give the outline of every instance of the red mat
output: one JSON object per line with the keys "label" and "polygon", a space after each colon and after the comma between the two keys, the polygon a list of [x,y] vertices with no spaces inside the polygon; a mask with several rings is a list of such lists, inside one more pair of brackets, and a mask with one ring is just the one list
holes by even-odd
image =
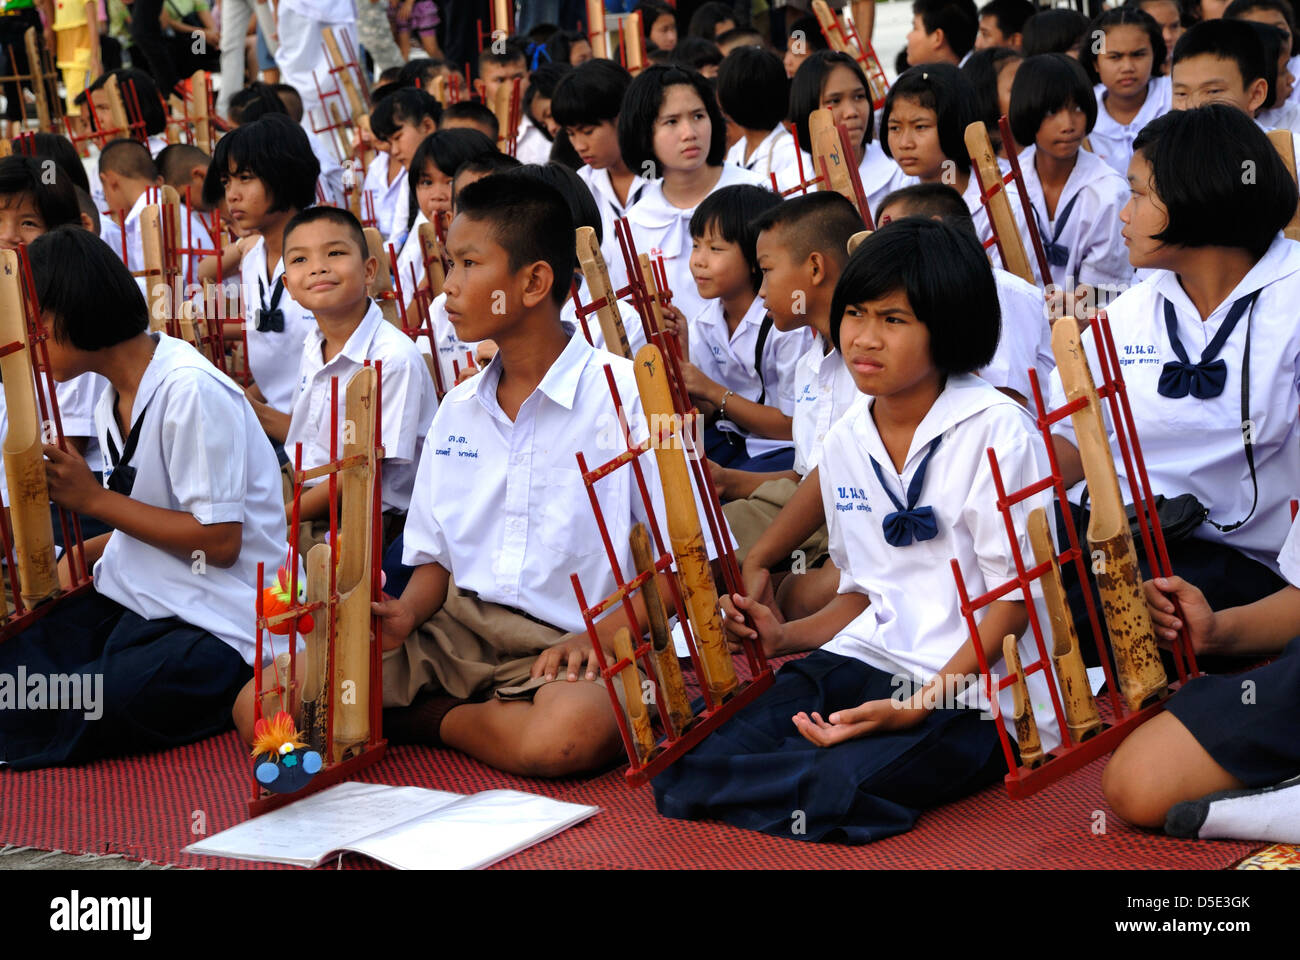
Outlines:
{"label": "red mat", "polygon": [[[1107,809],[1099,789],[1103,759],[1024,801],[1011,801],[1001,786],[925,814],[912,832],[860,848],[822,845],[752,833],[721,824],[671,820],[657,815],[649,788],[627,788],[620,768],[591,779],[548,781],[514,777],[450,751],[399,746],[357,779],[470,793],[486,789],[513,788],[603,808],[595,817],[500,864],[498,868],[610,869],[615,868],[1095,868],[1133,869],[1226,868],[1261,846],[1257,843],[1179,841],[1129,828]],[[0,769],[0,842],[77,853],[120,853],[129,858],[183,866],[248,867],[252,864],[180,853],[183,846],[246,819],[251,770],[234,732],[167,753],[23,773]],[[374,861],[348,854],[344,866],[371,866]]]}

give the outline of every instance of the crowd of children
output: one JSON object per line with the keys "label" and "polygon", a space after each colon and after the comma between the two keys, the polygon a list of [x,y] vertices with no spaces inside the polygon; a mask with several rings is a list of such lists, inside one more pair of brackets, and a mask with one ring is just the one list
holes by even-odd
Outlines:
{"label": "crowd of children", "polygon": [[[165,145],[147,75],[115,71],[149,103],[132,137],[104,137],[89,161],[61,136],[26,137],[0,166],[0,246],[27,246],[67,443],[44,446],[51,501],[83,517],[94,586],[0,644],[0,671],[102,673],[105,715],[0,712],[0,764],[24,769],[192,742],[234,724],[247,739],[254,720],[254,598],[289,556],[285,464],[317,469],[331,459],[331,385],[371,363],[381,368],[384,592],[372,607],[382,624],[384,733],[391,742],[447,746],[514,774],[561,777],[604,769],[621,755],[619,731],[569,579],[576,572],[588,598],[615,590],[606,544],[632,569],[628,531],[666,516],[654,459],[644,457],[650,514],[628,469],[587,488],[576,464],[610,460],[610,381],[619,388],[634,442],[649,435],[632,362],[587,309],[597,285],[574,238],[589,227],[614,291],[635,278],[619,235],[662,267],[664,332],[680,347],[682,384],[702,419],[699,440],[739,558],[744,591],[721,598],[727,634],[790,660],[768,690],[653,780],[659,812],[815,841],[863,843],[910,829],[925,809],[974,792],[1007,773],[998,735],[974,689],[942,697],[979,669],[949,563],[975,596],[1015,579],[1037,497],[1012,507],[1018,554],[997,509],[997,481],[1014,490],[1047,474],[1048,454],[1031,412],[1035,378],[1051,407],[1066,401],[1050,346],[1052,322],[1069,306],[1086,325],[1105,304],[1153,492],[1198,511],[1168,542],[1173,574],[1145,584],[1160,640],[1186,626],[1197,652],[1253,672],[1260,706],[1243,707],[1235,678],[1195,678],[1120,747],[1102,781],[1107,802],[1129,822],[1185,835],[1286,839],[1260,809],[1299,811],[1300,548],[1292,504],[1300,490],[1300,247],[1282,233],[1297,213],[1296,181],[1266,132],[1300,133],[1293,11],[1288,0],[1233,0],[1218,18],[1196,20],[1178,0],[1138,0],[1086,17],[1017,0],[916,0],[901,71],[879,105],[859,60],[826,47],[814,18],[792,20],[780,53],[721,4],[704,4],[687,23],[667,4],[641,0],[647,63],[634,76],[578,33],[543,31],[485,46],[459,99],[450,98],[428,4],[404,2],[395,13],[404,56],[414,36],[431,58],[385,72],[367,116],[350,118],[375,157],[363,171],[323,130],[321,29],[355,39],[350,0],[287,0],[278,7],[280,85],[221,91],[231,117],[209,155],[192,144]],[[243,385],[149,320],[141,216],[165,183],[183,196],[185,247],[224,250],[222,259],[182,256],[183,281],[233,275],[242,294]],[[965,134],[983,119],[1005,173],[1016,160],[1021,183],[1003,186],[1030,275],[1008,273]],[[1031,662],[1030,604],[1045,624],[1042,597],[1011,591],[979,613],[978,640],[996,665],[1011,634]],[[812,125],[821,109],[844,131],[861,194],[816,190]],[[1077,518],[1088,509],[1081,458],[1069,418],[1054,425],[1053,447]],[[428,315],[428,336],[386,320],[380,259],[363,226],[394,254],[402,316]],[[321,538],[335,505],[317,476],[299,500],[300,550]],[[633,354],[648,338],[631,298],[615,304]],[[607,658],[627,615],[617,606],[596,625]],[[100,129],[111,112],[102,81],[84,97]],[[1045,750],[1061,741],[1051,709],[1036,711]],[[494,108],[518,82],[518,126]],[[1031,703],[1048,702],[1041,672],[1029,682]],[[599,499],[608,540],[587,504]],[[1122,490],[1127,468],[1111,433]]]}

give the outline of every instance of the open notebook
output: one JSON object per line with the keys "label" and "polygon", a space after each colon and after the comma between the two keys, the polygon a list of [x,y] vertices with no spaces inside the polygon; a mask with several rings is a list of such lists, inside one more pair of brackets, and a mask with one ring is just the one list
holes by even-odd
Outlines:
{"label": "open notebook", "polygon": [[555,835],[598,812],[598,807],[577,805],[512,790],[492,790],[468,796],[414,787],[345,782],[187,846],[186,852],[248,860],[284,863],[307,867],[319,866],[334,853],[348,851],[363,854],[398,869],[473,869],[485,867]]}

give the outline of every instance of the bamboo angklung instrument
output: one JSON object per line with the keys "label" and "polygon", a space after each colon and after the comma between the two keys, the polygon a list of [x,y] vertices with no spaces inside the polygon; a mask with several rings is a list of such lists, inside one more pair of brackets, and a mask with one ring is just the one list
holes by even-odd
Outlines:
{"label": "bamboo angklung instrument", "polygon": [[719,609],[719,600],[713,580],[686,459],[682,418],[675,412],[665,365],[658,347],[648,344],[636,353],[635,374],[662,484],[669,537],[676,562],[683,598],[692,625],[710,693],[716,704],[739,685],[725,640]]}
{"label": "bamboo angklung instrument", "polygon": [[151,331],[165,331],[172,313],[170,306],[170,292],[164,267],[166,259],[163,231],[161,204],[149,204],[140,214],[140,227],[145,273],[146,300],[149,306],[149,322]]}
{"label": "bamboo angklung instrument", "polygon": [[39,415],[18,254],[11,249],[0,251],[0,345],[17,344],[18,348],[0,358],[0,369],[9,425],[3,441],[3,458],[8,488],[15,561],[18,567],[20,596],[28,610],[59,591],[49,496],[42,449],[44,437]]}
{"label": "bamboo angklung instrument", "polygon": [[513,32],[513,3],[509,0],[493,0],[492,17],[493,31],[499,31],[507,36]]}
{"label": "bamboo angklung instrument", "polygon": [[0,140],[0,159],[8,157],[13,155],[12,139],[5,138]]}
{"label": "bamboo angklung instrument", "polygon": [[515,85],[509,82],[502,82],[493,93],[491,107],[498,122],[498,147],[501,152],[508,153],[513,156],[513,150],[509,149],[516,127],[512,124],[513,114],[513,97]]}
{"label": "bamboo angklung instrument", "polygon": [[354,65],[343,57],[336,38],[332,29],[326,28],[321,31],[322,36],[330,64],[337,72],[338,82],[344,93],[352,118],[370,113],[357,87],[352,68]]}
{"label": "bamboo angklung instrument", "polygon": [[1141,584],[1141,574],[1098,395],[1080,338],[1077,319],[1066,315],[1053,323],[1052,344],[1067,402],[1086,396],[1087,405],[1070,415],[1092,503],[1087,535],[1121,693],[1130,709],[1135,710],[1167,693],[1167,682]]}
{"label": "bamboo angklung instrument", "polygon": [[206,70],[198,70],[191,76],[191,96],[193,124],[194,145],[205,153],[212,155],[212,143],[209,104],[210,79]]}
{"label": "bamboo angklung instrument", "polygon": [[445,268],[442,256],[442,245],[438,239],[436,225],[428,221],[418,227],[418,237],[425,266],[424,286],[428,293],[430,301],[442,293],[445,282]]}
{"label": "bamboo angklung instrument", "polygon": [[[1268,132],[1267,137],[1277,151],[1293,180],[1297,180],[1297,170],[1293,136],[1290,129],[1284,128]],[[1291,219],[1284,229],[1284,234],[1287,239],[1294,240],[1300,240],[1300,206],[1298,206]]]}
{"label": "bamboo angklung instrument", "polygon": [[620,679],[623,685],[626,712],[639,760],[644,761],[654,748],[655,739],[652,731],[650,713],[642,695],[639,672],[636,660],[633,655],[634,649],[630,631],[627,627],[620,627],[613,636],[614,656],[620,660],[626,658],[631,663],[620,671]]}
{"label": "bamboo angklung instrument", "polygon": [[[323,694],[327,686],[328,672],[328,607],[322,607],[313,618],[312,629],[303,636],[305,644],[305,666],[301,687],[302,714],[299,727],[309,741],[312,748],[325,755],[326,745],[327,707]],[[306,601],[310,603],[327,600],[329,588],[329,567],[333,558],[331,546],[320,542],[311,548],[306,559]]]}
{"label": "bamboo angklung instrument", "polygon": [[[674,736],[680,736],[693,719],[693,715],[672,638],[666,609],[659,591],[656,576],[652,575],[640,589],[645,606],[654,654],[658,695],[664,698]],[[651,542],[644,524],[638,523],[633,526],[629,539],[637,575],[656,569]]]}
{"label": "bamboo angklung instrument", "polygon": [[596,239],[594,228],[587,226],[577,227],[576,240],[579,264],[586,280],[588,291],[593,300],[604,299],[605,303],[596,312],[606,348],[630,359],[632,355],[628,338],[620,316],[615,295],[608,274],[607,267]]}
{"label": "bamboo angklung instrument", "polygon": [[378,266],[375,277],[369,291],[370,295],[380,308],[386,321],[400,327],[398,305],[391,295],[393,291],[393,283],[389,258],[382,238],[377,228],[369,227],[363,230],[367,245],[366,256],[377,258]]}
{"label": "bamboo angklung instrument", "polygon": [[370,734],[370,665],[372,654],[371,612],[373,505],[376,478],[375,423],[378,379],[375,367],[366,367],[352,375],[347,386],[342,451],[343,458],[362,456],[364,463],[342,470],[338,480],[342,510],[339,522],[338,564],[336,588],[339,598],[335,611],[333,698],[333,759],[336,763],[362,748]]}
{"label": "bamboo angklung instrument", "polygon": [[873,231],[867,230],[863,230],[855,233],[850,237],[847,243],[848,254],[852,255],[865,239],[870,236]]}
{"label": "bamboo angklung instrument", "polygon": [[592,56],[596,59],[608,59],[609,55],[604,0],[586,0],[586,19],[589,42],[592,48]]}
{"label": "bamboo angklung instrument", "polygon": [[[129,138],[133,136],[118,81],[117,76],[109,75],[103,86],[109,105],[109,120],[112,130],[112,138]],[[99,133],[106,133],[102,129]]]}
{"label": "bamboo angklung instrument", "polygon": [[975,121],[965,129],[965,143],[972,162],[972,174],[977,177],[987,201],[987,211],[1001,254],[1004,268],[1032,284],[1036,283],[1030,263],[1012,211],[1003,177],[985,125],[982,121]]}
{"label": "bamboo angklung instrument", "polygon": [[635,76],[645,68],[645,42],[642,23],[643,14],[638,11],[630,14],[623,21],[623,32],[625,52],[625,66],[629,73]]}
{"label": "bamboo angklung instrument", "polygon": [[848,166],[853,160],[843,155],[840,138],[830,109],[821,108],[813,111],[809,116],[808,127],[814,167],[814,175],[820,176],[825,173],[827,180],[819,183],[818,189],[838,192],[851,202],[861,218],[863,212],[859,207]]}
{"label": "bamboo angklung instrument", "polygon": [[1016,635],[1008,634],[1003,639],[1003,649],[1008,675],[1014,682],[1012,686],[1014,708],[1013,718],[1016,731],[1016,737],[1022,765],[1033,768],[1044,763],[1044,756],[1025,676],[1021,666]]}
{"label": "bamboo angklung instrument", "polygon": [[39,130],[43,132],[52,132],[51,115],[48,99],[43,57],[37,39],[35,27],[29,27],[24,34],[24,42],[32,83]]}
{"label": "bamboo angklung instrument", "polygon": [[1028,527],[1036,565],[1050,562],[1051,567],[1041,580],[1053,638],[1052,656],[1067,724],[1072,742],[1079,743],[1100,731],[1101,722],[1079,647],[1079,642],[1061,578],[1060,569],[1045,510],[1040,507],[1029,513]]}
{"label": "bamboo angklung instrument", "polygon": [[647,253],[639,253],[638,260],[644,280],[646,293],[649,299],[657,331],[664,331],[664,318],[661,297],[650,258]]}

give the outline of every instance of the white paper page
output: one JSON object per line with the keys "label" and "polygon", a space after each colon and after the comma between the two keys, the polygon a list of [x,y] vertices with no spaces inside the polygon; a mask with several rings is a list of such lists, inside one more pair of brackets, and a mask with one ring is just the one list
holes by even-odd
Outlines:
{"label": "white paper page", "polygon": [[573,804],[510,790],[481,792],[416,823],[406,823],[367,837],[348,848],[400,869],[475,869],[487,866],[558,833],[598,812],[598,807]]}

